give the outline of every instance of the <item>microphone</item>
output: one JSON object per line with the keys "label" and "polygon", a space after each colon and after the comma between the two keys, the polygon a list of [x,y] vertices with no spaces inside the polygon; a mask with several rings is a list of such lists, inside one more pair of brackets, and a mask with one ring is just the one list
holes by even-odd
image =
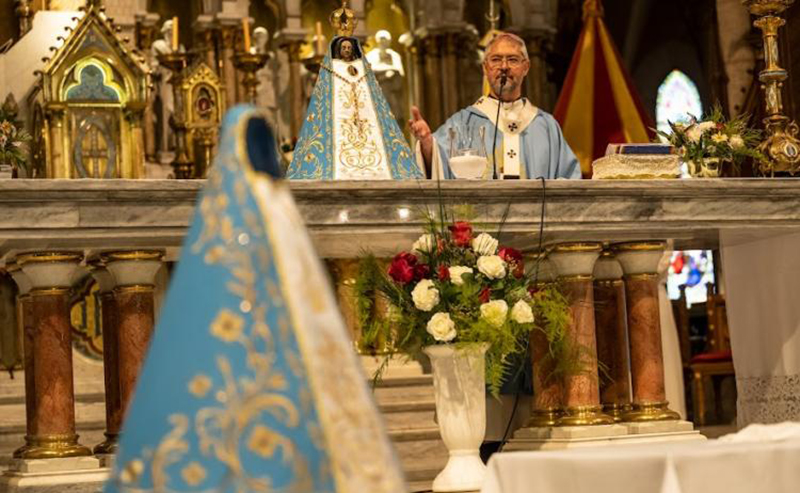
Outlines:
{"label": "microphone", "polygon": [[500,113],[502,106],[502,99],[501,99],[504,87],[506,85],[508,77],[508,68],[502,68],[500,76],[500,85],[498,97],[498,108],[495,123],[495,127],[492,156],[493,158],[493,169],[492,180],[498,180],[496,158],[497,134],[498,134]]}

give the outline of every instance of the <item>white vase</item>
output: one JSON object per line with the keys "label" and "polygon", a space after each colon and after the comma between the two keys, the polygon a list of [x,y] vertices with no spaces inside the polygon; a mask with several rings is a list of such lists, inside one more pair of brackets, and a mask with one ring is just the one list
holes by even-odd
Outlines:
{"label": "white vase", "polygon": [[480,458],[479,448],[485,436],[486,422],[485,381],[485,362],[484,355],[489,346],[485,343],[477,343],[458,347],[449,344],[428,346],[423,350],[430,358],[432,365],[437,419],[442,438],[449,452],[449,459],[447,465],[437,476],[433,482],[432,488],[433,492],[451,492],[476,491],[481,489],[487,469]]}

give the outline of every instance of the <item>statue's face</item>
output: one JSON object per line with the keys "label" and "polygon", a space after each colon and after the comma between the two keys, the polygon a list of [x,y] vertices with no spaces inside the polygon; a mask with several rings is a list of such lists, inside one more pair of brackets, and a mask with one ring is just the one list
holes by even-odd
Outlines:
{"label": "statue's face", "polygon": [[354,56],[354,51],[352,41],[346,40],[341,43],[340,48],[340,56],[342,60],[348,61],[352,61]]}

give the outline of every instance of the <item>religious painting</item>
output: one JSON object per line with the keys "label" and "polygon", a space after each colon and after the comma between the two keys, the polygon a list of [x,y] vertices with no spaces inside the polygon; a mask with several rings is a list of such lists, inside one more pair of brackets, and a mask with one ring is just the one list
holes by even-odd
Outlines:
{"label": "religious painting", "polygon": [[119,134],[119,111],[115,109],[95,108],[80,108],[70,112],[70,135],[72,144],[73,170],[73,176],[79,178],[111,179],[119,177],[118,166],[119,157],[117,141]]}

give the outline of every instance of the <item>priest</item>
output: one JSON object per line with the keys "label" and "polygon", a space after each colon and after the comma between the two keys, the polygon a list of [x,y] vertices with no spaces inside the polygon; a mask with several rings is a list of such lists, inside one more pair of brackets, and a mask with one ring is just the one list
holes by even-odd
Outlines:
{"label": "priest", "polygon": [[554,178],[581,178],[580,165],[564,138],[560,128],[553,116],[539,109],[522,96],[523,81],[530,67],[526,45],[522,39],[513,34],[501,32],[495,36],[487,47],[483,67],[491,91],[471,106],[458,112],[433,134],[417,107],[413,107],[409,126],[417,141],[417,160],[422,168],[423,164],[429,177],[450,179],[457,178],[450,166],[450,135],[482,135],[488,160],[483,178],[521,179]]}

